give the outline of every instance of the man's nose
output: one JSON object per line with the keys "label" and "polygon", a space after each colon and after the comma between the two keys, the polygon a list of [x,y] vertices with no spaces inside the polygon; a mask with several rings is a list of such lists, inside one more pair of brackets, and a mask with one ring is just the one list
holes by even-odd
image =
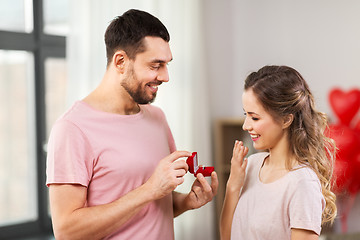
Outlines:
{"label": "man's nose", "polygon": [[162,67],[158,73],[157,80],[164,82],[168,82],[169,80],[168,68],[165,66],[163,67]]}

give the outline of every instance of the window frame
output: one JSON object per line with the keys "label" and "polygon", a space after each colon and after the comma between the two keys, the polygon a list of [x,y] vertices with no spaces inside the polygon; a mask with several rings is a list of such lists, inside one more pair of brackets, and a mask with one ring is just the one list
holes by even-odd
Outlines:
{"label": "window frame", "polygon": [[0,227],[0,239],[10,239],[21,238],[45,235],[52,235],[52,228],[51,219],[48,213],[48,190],[45,184],[46,180],[46,152],[44,148],[47,141],[46,136],[45,80],[45,60],[50,57],[61,58],[66,58],[66,37],[46,34],[44,33],[43,4],[43,0],[33,0],[33,31],[29,33],[6,31],[0,31],[0,50],[19,50],[32,52],[34,57],[34,72],[35,118],[36,125],[34,126],[36,130],[36,147],[37,191],[37,212],[38,218],[34,221],[16,224],[8,225]]}

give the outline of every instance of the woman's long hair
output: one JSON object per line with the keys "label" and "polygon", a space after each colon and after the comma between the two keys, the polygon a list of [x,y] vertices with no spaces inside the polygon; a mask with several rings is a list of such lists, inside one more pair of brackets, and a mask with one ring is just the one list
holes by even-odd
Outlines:
{"label": "woman's long hair", "polygon": [[[295,69],[285,66],[265,66],[258,71],[250,74],[245,81],[244,90],[252,89],[255,94],[264,107],[275,119],[279,119],[290,114],[294,116],[293,121],[289,128],[289,141],[291,150],[300,164],[308,166],[314,170],[318,177],[322,187],[322,191],[326,204],[322,217],[322,222],[333,222],[336,216],[337,209],[335,203],[336,198],[335,194],[331,191],[333,166],[335,159],[335,148],[334,141],[323,134],[327,126],[327,118],[324,113],[316,111],[313,96],[306,82],[303,78]],[[290,161],[285,164],[289,170],[291,170]]]}

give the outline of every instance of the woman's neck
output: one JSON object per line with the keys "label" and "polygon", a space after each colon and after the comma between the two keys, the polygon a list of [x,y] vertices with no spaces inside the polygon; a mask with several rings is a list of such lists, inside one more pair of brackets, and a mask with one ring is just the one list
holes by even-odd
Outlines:
{"label": "woman's neck", "polygon": [[289,141],[288,140],[286,135],[285,137],[280,140],[276,146],[270,149],[269,150],[269,154],[270,153],[264,165],[266,164],[267,165],[271,168],[277,169],[286,168],[291,168],[287,170],[289,170],[296,165],[295,157],[290,147]]}

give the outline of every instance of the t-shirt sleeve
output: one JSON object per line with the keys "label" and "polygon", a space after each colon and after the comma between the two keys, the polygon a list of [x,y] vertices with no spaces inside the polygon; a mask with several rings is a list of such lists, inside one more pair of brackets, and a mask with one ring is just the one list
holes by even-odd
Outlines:
{"label": "t-shirt sleeve", "polygon": [[291,228],[303,229],[308,230],[314,231],[316,234],[320,235],[321,230],[322,212],[326,203],[322,194],[320,182],[316,179],[304,179],[299,181],[296,187],[292,198],[291,199],[289,207],[290,225]]}
{"label": "t-shirt sleeve", "polygon": [[[176,151],[176,146],[175,141],[173,137],[172,133],[168,125],[167,125],[166,126],[168,139],[169,147],[171,153],[175,151]],[[167,121],[166,123],[167,124]]]}
{"label": "t-shirt sleeve", "polygon": [[167,138],[169,146],[170,153],[176,151],[176,146],[174,138],[172,132],[170,128],[166,117],[163,111],[159,108],[158,109],[159,114],[161,121],[162,119],[163,125],[164,126],[167,136]]}
{"label": "t-shirt sleeve", "polygon": [[89,143],[82,131],[74,124],[65,120],[59,120],[53,127],[49,138],[47,158],[47,166],[46,170],[47,178],[46,184],[48,186],[52,184],[79,184],[88,187],[92,175],[93,169],[92,167],[94,162],[93,153]]}

